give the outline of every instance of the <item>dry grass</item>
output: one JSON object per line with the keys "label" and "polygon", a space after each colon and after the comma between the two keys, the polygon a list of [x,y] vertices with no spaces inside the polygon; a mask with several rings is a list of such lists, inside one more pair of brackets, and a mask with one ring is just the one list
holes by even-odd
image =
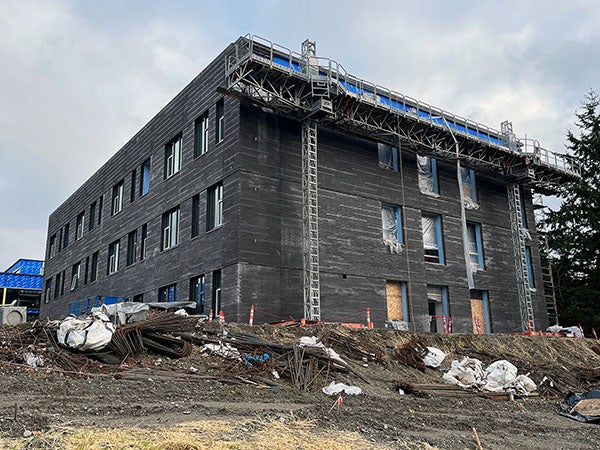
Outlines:
{"label": "dry grass", "polygon": [[[318,430],[314,421],[291,420],[283,422],[275,420],[264,422],[257,420],[243,420],[232,422],[220,420],[206,420],[180,424],[169,428],[153,429],[137,427],[123,428],[82,428],[60,427],[30,438],[10,439],[0,439],[0,448],[25,450],[36,449],[93,450],[97,449],[116,450],[200,450],[208,449],[225,450],[264,450],[291,449],[314,450],[379,449],[392,448],[370,442],[357,432],[327,431]],[[431,448],[420,444],[407,442],[395,442],[393,448]]]}

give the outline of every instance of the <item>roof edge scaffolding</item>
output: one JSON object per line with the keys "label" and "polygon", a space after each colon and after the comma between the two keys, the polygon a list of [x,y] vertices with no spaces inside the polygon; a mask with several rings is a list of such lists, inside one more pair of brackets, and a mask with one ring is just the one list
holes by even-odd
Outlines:
{"label": "roof edge scaffolding", "polygon": [[581,178],[580,162],[570,155],[555,153],[540,147],[538,140],[518,139],[512,134],[510,123],[504,122],[500,131],[451,113],[392,90],[358,78],[346,72],[342,65],[331,59],[311,55],[310,64],[303,63],[302,55],[257,36],[246,35],[235,42],[226,56],[227,94],[245,98],[258,105],[267,107],[278,113],[300,120],[310,119],[327,128],[338,129],[372,140],[394,146],[399,142],[413,152],[454,162],[456,158],[455,136],[459,143],[461,165],[507,179],[530,185],[540,192],[549,193],[557,192],[561,184]]}

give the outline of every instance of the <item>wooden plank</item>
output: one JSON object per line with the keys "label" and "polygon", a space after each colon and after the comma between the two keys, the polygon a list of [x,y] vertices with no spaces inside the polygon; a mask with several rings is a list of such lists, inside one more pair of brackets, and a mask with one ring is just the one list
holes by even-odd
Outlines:
{"label": "wooden plank", "polygon": [[402,299],[402,291],[400,282],[390,281],[386,281],[386,292],[387,310],[388,320],[403,320]]}
{"label": "wooden plank", "polygon": [[585,416],[600,416],[600,399],[584,399],[575,405],[570,412],[572,413],[575,412]]}

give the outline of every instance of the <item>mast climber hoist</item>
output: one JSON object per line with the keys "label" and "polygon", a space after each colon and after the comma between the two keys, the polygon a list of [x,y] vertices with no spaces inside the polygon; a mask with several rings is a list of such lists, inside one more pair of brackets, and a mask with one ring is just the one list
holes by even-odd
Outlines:
{"label": "mast climber hoist", "polygon": [[535,327],[531,291],[528,281],[528,265],[526,247],[528,235],[523,225],[521,185],[528,185],[542,193],[552,193],[563,183],[581,178],[578,160],[566,155],[553,153],[540,147],[538,141],[514,138],[510,122],[504,122],[500,131],[455,115],[399,93],[358,78],[346,72],[342,66],[332,59],[316,56],[316,43],[306,40],[300,54],[256,36],[247,35],[238,39],[230,48],[226,56],[227,93],[243,98],[301,122],[302,136],[303,244],[304,315],[309,320],[321,320],[319,267],[317,127],[334,127],[371,140],[393,146],[402,144],[402,148],[424,156],[431,156],[503,178],[507,183],[511,226],[522,330]]}

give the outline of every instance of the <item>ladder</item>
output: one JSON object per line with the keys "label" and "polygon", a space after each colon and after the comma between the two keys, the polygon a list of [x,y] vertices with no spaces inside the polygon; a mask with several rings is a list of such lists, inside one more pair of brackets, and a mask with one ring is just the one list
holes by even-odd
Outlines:
{"label": "ladder", "polygon": [[517,284],[520,308],[521,324],[522,331],[535,330],[535,326],[532,299],[532,295],[529,283],[527,267],[527,255],[525,243],[525,230],[523,227],[522,202],[520,186],[518,182],[515,181],[507,183],[512,239],[515,260]]}
{"label": "ladder", "polygon": [[549,323],[551,325],[557,325],[559,324],[554,281],[551,262],[548,259],[547,264],[542,264],[542,271],[544,286],[544,293]]}
{"label": "ladder", "polygon": [[304,317],[310,320],[317,321],[321,320],[320,303],[319,251],[318,218],[318,194],[317,171],[317,123],[308,119],[302,122],[302,178],[303,208],[303,250],[304,262],[303,266],[304,306]]}

